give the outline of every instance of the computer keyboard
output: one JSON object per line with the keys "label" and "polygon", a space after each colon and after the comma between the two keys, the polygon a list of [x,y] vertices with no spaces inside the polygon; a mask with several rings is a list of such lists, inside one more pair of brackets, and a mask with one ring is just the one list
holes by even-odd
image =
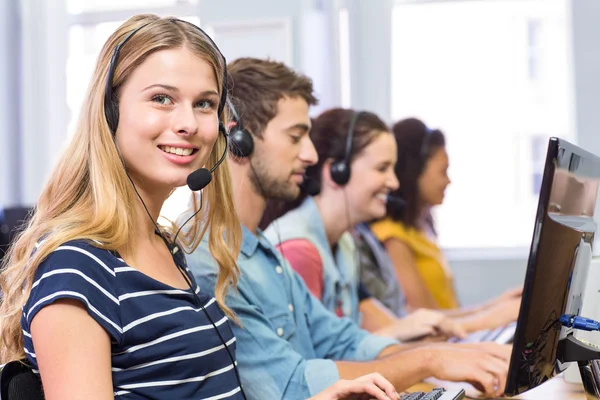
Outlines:
{"label": "computer keyboard", "polygon": [[428,392],[415,392],[407,394],[401,395],[400,399],[403,400],[463,400],[465,397],[465,391],[462,389],[456,389],[450,390],[442,388],[436,388]]}
{"label": "computer keyboard", "polygon": [[501,344],[508,344],[512,342],[516,328],[516,322],[504,326],[493,329],[477,331],[470,334],[464,339],[452,338],[448,341],[455,343],[470,343],[491,342],[495,342]]}

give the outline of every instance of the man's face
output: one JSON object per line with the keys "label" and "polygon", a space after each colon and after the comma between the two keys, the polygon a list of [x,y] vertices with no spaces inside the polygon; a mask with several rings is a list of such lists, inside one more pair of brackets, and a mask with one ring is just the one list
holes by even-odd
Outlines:
{"label": "man's face", "polygon": [[276,115],[267,125],[261,138],[255,138],[255,148],[250,160],[251,166],[250,177],[254,190],[266,199],[275,199],[289,201],[296,199],[300,193],[300,185],[303,181],[306,168],[316,163],[318,159],[317,152],[308,134],[311,126],[308,109],[308,103],[301,97],[284,97],[278,101],[278,111]]}

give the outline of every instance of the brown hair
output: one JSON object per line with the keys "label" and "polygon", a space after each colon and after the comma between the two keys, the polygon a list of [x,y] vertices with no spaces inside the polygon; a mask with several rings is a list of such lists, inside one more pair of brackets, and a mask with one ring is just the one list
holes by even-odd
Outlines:
{"label": "brown hair", "polygon": [[294,98],[299,97],[303,99],[310,105],[316,105],[318,101],[314,94],[312,80],[306,76],[294,71],[281,62],[252,58],[240,58],[228,64],[229,75],[232,82],[230,93],[233,105],[240,118],[241,123],[248,132],[260,138],[269,121],[277,115],[277,102],[284,97]]}
{"label": "brown hair", "polygon": [[[440,148],[445,148],[445,139],[443,133],[439,130],[431,130],[421,121],[415,118],[409,118],[397,122],[391,128],[397,143],[397,163],[395,169],[396,176],[400,183],[400,187],[390,194],[394,197],[403,199],[403,205],[396,202],[388,202],[387,209],[387,216],[393,220],[401,222],[408,227],[418,228],[419,220],[422,216],[424,205],[420,197],[418,182],[430,157]],[[430,214],[425,216],[425,221],[435,233],[433,218]]]}

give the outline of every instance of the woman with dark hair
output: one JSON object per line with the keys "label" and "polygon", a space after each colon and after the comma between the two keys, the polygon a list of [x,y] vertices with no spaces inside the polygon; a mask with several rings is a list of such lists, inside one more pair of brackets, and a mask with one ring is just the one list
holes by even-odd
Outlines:
{"label": "woman with dark hair", "polygon": [[410,313],[402,312],[405,308],[401,288],[396,280],[392,260],[384,263],[390,271],[385,299],[372,295],[360,285],[363,276],[359,266],[361,262],[352,231],[356,225],[384,218],[390,193],[398,189],[399,184],[394,170],[397,155],[396,142],[385,123],[373,113],[334,109],[325,112],[314,120],[310,135],[318,154],[318,163],[306,170],[307,179],[321,189],[313,196],[303,194],[299,200],[287,205],[287,212],[279,207],[276,212],[283,216],[275,219],[266,230],[267,237],[276,245],[303,279],[311,291],[329,310],[350,318],[371,332],[406,340],[437,333],[462,336],[466,333],[461,322],[436,310],[420,309]]}
{"label": "woman with dark hair", "polygon": [[421,308],[451,310],[450,314],[455,316],[477,314],[477,327],[468,327],[468,331],[499,326],[517,320],[521,289],[509,291],[499,297],[481,306],[460,309],[454,288],[452,275],[441,250],[436,243],[436,232],[431,209],[443,202],[446,188],[451,181],[448,175],[449,158],[446,151],[444,134],[439,130],[430,130],[421,120],[411,118],[396,122],[392,129],[397,145],[397,163],[394,170],[401,185],[391,193],[391,197],[402,200],[387,203],[387,218],[371,224],[371,229],[379,241],[383,243],[394,265],[398,281],[405,295],[407,308]]}

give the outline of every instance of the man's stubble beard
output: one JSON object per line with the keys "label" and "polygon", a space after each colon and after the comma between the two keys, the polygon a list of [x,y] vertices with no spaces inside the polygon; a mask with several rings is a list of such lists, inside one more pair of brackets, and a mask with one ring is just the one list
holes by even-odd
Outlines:
{"label": "man's stubble beard", "polygon": [[271,168],[260,161],[260,158],[250,159],[250,172],[249,176],[253,191],[267,200],[280,200],[288,202],[296,200],[300,194],[300,190],[299,186],[289,180],[291,173],[290,174],[285,182],[278,182],[277,178],[273,177],[269,174],[269,170],[276,170],[276,165]]}

